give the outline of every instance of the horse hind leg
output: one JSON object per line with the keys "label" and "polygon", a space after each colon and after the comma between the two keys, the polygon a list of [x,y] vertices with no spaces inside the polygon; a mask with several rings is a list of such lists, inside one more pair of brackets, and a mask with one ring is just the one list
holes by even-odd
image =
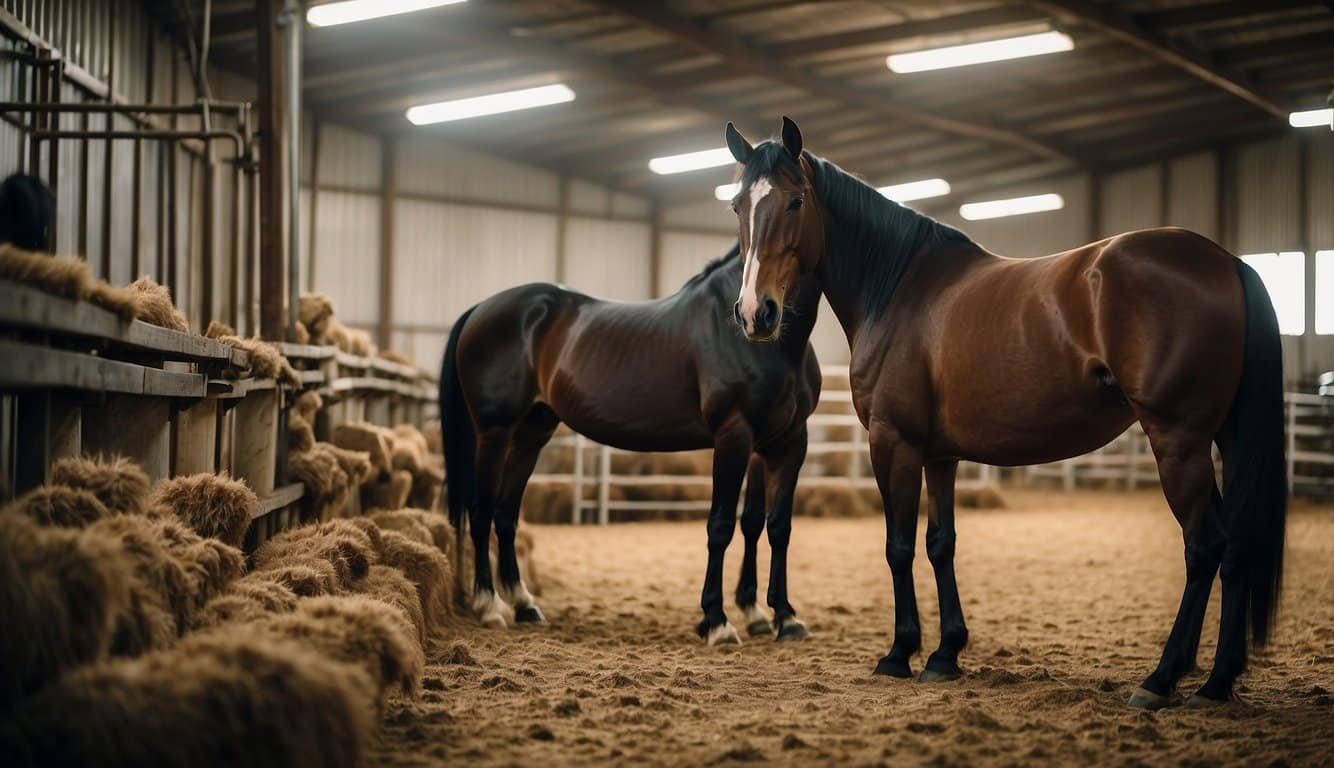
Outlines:
{"label": "horse hind leg", "polygon": [[1174,516],[1182,527],[1185,548],[1186,582],[1176,618],[1157,667],[1130,697],[1130,706],[1153,710],[1167,706],[1179,680],[1194,667],[1209,596],[1224,553],[1225,539],[1221,515],[1221,497],[1216,483],[1209,438],[1182,430],[1163,429],[1151,420],[1142,420],[1157,461],[1163,490]]}
{"label": "horse hind leg", "polygon": [[513,429],[491,428],[479,433],[476,459],[477,493],[476,503],[470,512],[469,531],[473,548],[474,581],[472,608],[484,626],[503,630],[507,624],[505,617],[506,607],[495,592],[490,560],[490,539],[501,488],[504,461],[509,450]]}
{"label": "horse hind leg", "polygon": [[549,407],[539,405],[533,409],[511,439],[495,516],[500,587],[504,600],[512,606],[516,623],[544,623],[545,618],[523,580],[518,563],[515,542],[522,498],[541,451],[551,437],[559,421]]}
{"label": "horse hind leg", "polygon": [[940,646],[930,656],[919,678],[919,683],[944,682],[958,679],[962,674],[958,664],[958,656],[967,644],[968,634],[958,590],[954,567],[956,536],[954,506],[955,485],[958,465],[957,459],[926,463],[925,474],[930,500],[926,541],[927,554],[934,571],[940,608]]}

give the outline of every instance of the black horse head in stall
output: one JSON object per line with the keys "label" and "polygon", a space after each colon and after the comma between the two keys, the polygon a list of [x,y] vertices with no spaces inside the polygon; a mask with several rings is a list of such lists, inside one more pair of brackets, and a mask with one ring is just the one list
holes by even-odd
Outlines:
{"label": "black horse head in stall", "polygon": [[26,250],[47,250],[48,236],[54,213],[55,201],[50,189],[37,177],[25,174],[13,174],[0,183],[0,243],[10,243]]}

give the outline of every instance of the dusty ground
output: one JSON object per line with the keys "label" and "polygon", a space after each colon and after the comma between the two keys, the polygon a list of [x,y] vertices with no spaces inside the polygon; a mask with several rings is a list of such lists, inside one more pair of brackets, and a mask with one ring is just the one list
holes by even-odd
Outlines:
{"label": "dusty ground", "polygon": [[[705,648],[692,635],[704,558],[704,525],[696,522],[536,528],[548,627],[493,632],[465,622],[439,644],[421,701],[393,707],[378,762],[397,765],[689,764],[759,762],[871,765],[1011,765],[1096,763],[1119,765],[1329,765],[1334,757],[1334,508],[1294,509],[1288,528],[1288,578],[1276,641],[1239,684],[1242,701],[1207,713],[1178,707],[1148,714],[1123,705],[1130,692],[1155,663],[1174,616],[1184,576],[1179,531],[1159,494],[1010,492],[1008,510],[961,510],[957,571],[973,641],[963,656],[964,681],[931,686],[870,676],[876,659],[887,650],[893,617],[881,519],[795,521],[791,555],[792,600],[816,636],[800,646],[757,640],[732,648]],[[930,567],[919,547],[916,576],[927,650],[936,645],[937,607]],[[1216,588],[1200,659],[1206,667],[1212,658],[1218,618]],[[1199,672],[1182,683],[1188,695],[1203,679]],[[732,556],[727,581],[734,583],[739,556]]]}

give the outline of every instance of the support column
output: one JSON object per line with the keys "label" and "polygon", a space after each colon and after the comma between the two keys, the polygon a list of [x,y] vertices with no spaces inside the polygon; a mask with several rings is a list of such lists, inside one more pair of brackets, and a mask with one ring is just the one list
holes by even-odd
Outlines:
{"label": "support column", "polygon": [[380,231],[380,290],[379,313],[379,345],[384,350],[391,346],[393,322],[392,302],[394,289],[395,203],[397,196],[397,138],[385,137],[382,151]]}
{"label": "support column", "polygon": [[289,257],[285,225],[287,170],[286,152],[288,145],[285,99],[282,87],[285,71],[282,38],[278,31],[278,18],[284,4],[282,0],[256,0],[256,27],[258,32],[257,69],[259,128],[259,313],[260,334],[266,339],[283,340],[286,334],[286,318],[284,310],[286,265]]}

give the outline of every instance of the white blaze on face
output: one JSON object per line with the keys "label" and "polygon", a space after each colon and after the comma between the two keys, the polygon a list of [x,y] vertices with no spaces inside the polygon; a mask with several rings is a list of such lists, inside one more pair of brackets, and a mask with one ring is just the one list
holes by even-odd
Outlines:
{"label": "white blaze on face", "polygon": [[760,203],[773,189],[767,177],[760,177],[753,182],[749,189],[750,206],[749,210],[748,247],[743,266],[743,282],[739,299],[742,319],[747,332],[753,332],[755,314],[758,307],[758,298],[756,292],[756,281],[759,268],[758,259],[758,246],[755,234],[755,218],[757,209]]}

